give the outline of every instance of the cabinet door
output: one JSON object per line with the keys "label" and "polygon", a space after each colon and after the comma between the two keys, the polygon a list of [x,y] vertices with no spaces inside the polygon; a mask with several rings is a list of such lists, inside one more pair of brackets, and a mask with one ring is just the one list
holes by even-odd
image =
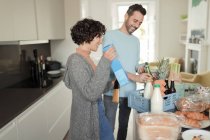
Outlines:
{"label": "cabinet door", "polygon": [[62,140],[69,128],[70,115],[71,97],[71,90],[67,89],[64,84],[63,82],[60,82],[54,89],[49,92],[46,98],[47,114],[48,129],[49,135],[49,139],[54,140]]}
{"label": "cabinet door", "polygon": [[0,140],[18,140],[17,135],[17,130],[15,122],[12,121],[12,122],[8,124],[0,130]]}
{"label": "cabinet door", "polygon": [[38,38],[41,39],[52,39],[50,40],[57,39],[64,39],[65,35],[64,18],[64,0],[36,0],[36,14],[37,18],[38,34]]}
{"label": "cabinet door", "polygon": [[8,41],[27,40],[33,40],[37,39],[36,24],[35,11],[35,7],[34,0],[0,0],[0,20],[1,18],[0,27],[0,41]]}
{"label": "cabinet door", "polygon": [[39,101],[28,109],[17,119],[17,123],[19,138],[21,140],[47,140],[47,131],[46,114],[46,108],[44,102],[44,100],[41,100]]}
{"label": "cabinet door", "polygon": [[13,31],[14,33],[13,27],[14,29],[13,24],[13,0],[0,0],[0,21],[1,19],[0,24],[0,41],[7,41],[14,40],[14,38]]}
{"label": "cabinet door", "polygon": [[36,24],[35,11],[35,7],[34,0],[13,0],[14,2],[14,34],[15,40],[35,40],[37,39]]}
{"label": "cabinet door", "polygon": [[54,89],[49,92],[46,98],[47,113],[48,127],[49,131],[54,126],[56,122],[64,111],[67,109],[65,108],[69,108],[71,100],[71,96],[70,98],[71,93],[70,93],[71,91],[67,89],[66,88],[63,83],[64,82],[60,82]]}
{"label": "cabinet door", "polygon": [[63,139],[67,133],[69,129],[70,123],[70,108],[65,108],[67,109],[63,112],[55,123],[53,127],[50,128],[53,128],[49,130],[49,140],[63,140]]}

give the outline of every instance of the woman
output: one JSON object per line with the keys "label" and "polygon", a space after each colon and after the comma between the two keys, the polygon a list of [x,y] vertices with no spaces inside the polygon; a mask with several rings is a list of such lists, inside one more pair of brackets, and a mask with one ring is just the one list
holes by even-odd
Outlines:
{"label": "woman", "polygon": [[76,53],[72,54],[68,59],[64,79],[65,84],[68,88],[72,89],[72,100],[71,115],[69,135],[68,138],[72,140],[110,140],[114,139],[112,129],[105,116],[101,99],[104,90],[108,89],[113,86],[112,83],[108,82],[110,72],[110,68],[111,62],[116,56],[115,49],[111,48],[103,54],[97,66],[93,62],[90,57],[90,53],[93,51],[96,52],[99,46],[102,42],[102,37],[106,30],[105,26],[101,23],[92,19],[84,19],[77,22],[71,29],[71,36],[73,41],[79,46],[76,50]]}

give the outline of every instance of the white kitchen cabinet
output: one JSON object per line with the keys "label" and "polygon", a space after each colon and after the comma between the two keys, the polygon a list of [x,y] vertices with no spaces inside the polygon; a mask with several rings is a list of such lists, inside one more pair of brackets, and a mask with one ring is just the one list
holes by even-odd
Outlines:
{"label": "white kitchen cabinet", "polygon": [[44,100],[40,100],[37,102],[25,111],[17,118],[17,122],[18,134],[20,140],[47,140],[48,138],[46,118],[46,108],[44,102]]}
{"label": "white kitchen cabinet", "polygon": [[35,0],[36,4],[36,12],[38,32],[38,39],[51,39],[49,40],[58,39],[64,39],[65,37],[65,32],[64,14],[64,0]]}
{"label": "white kitchen cabinet", "polygon": [[0,27],[0,41],[8,41],[27,40],[33,40],[37,38],[36,29],[35,15],[34,0],[0,0],[0,20],[1,18]]}
{"label": "white kitchen cabinet", "polygon": [[1,129],[0,130],[0,140],[18,140],[17,134],[17,130],[16,126],[15,121],[12,121],[9,123]]}
{"label": "white kitchen cabinet", "polygon": [[0,41],[6,41],[13,40],[14,38],[14,34],[13,34],[14,32],[13,27],[14,29],[13,22],[13,12],[12,1],[14,0],[0,0],[0,21],[1,19],[0,24]]}
{"label": "white kitchen cabinet", "polygon": [[64,84],[63,82],[60,82],[54,89],[49,92],[46,98],[47,114],[47,119],[49,138],[51,140],[62,140],[67,132],[69,128],[70,115],[71,97],[71,90],[67,89]]}
{"label": "white kitchen cabinet", "polygon": [[54,124],[49,131],[48,135],[49,140],[63,140],[64,136],[65,136],[69,129],[70,119],[70,108],[68,108],[61,114],[60,115],[60,116]]}
{"label": "white kitchen cabinet", "polygon": [[59,83],[51,90],[44,96],[33,104],[23,112],[2,128],[0,130],[0,140],[63,140],[64,136],[65,136],[69,129],[70,121],[71,96],[71,90],[69,90],[64,84],[62,80],[60,83]]}
{"label": "white kitchen cabinet", "polygon": [[36,40],[37,38],[36,24],[35,11],[34,0],[13,0],[14,2],[14,36],[15,40]]}
{"label": "white kitchen cabinet", "polygon": [[64,0],[0,0],[0,20],[1,18],[0,27],[0,41],[4,41],[35,40],[44,40],[63,39],[65,38],[64,11]]}

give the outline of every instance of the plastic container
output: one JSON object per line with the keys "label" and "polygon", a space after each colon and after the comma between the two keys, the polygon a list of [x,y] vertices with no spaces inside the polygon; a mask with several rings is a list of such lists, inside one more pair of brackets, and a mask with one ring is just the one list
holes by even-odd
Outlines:
{"label": "plastic container", "polygon": [[161,94],[160,87],[160,85],[159,84],[155,84],[154,86],[154,90],[151,98],[151,112],[154,113],[159,113],[163,112],[163,98]]}
{"label": "plastic container", "polygon": [[173,113],[163,113],[159,114],[149,113],[141,113],[136,116],[136,120],[137,128],[138,138],[142,140],[177,140],[180,132],[181,132],[181,128],[180,121]]}

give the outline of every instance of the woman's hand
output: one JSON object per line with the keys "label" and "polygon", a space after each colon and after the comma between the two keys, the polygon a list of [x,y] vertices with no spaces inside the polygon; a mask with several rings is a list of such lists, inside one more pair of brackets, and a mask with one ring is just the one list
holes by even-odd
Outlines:
{"label": "woman's hand", "polygon": [[117,55],[115,50],[114,47],[110,47],[106,52],[104,52],[103,56],[109,60],[112,61]]}

